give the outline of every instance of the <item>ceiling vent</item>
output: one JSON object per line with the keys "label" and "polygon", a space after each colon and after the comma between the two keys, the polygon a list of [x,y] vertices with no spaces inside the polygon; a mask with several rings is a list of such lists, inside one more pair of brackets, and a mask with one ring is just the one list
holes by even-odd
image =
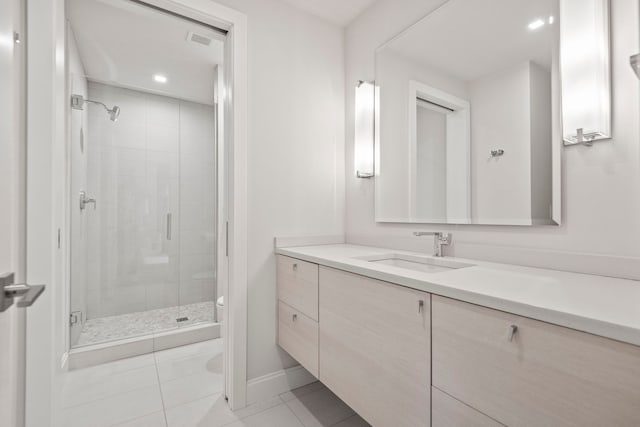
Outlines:
{"label": "ceiling vent", "polygon": [[187,41],[195,44],[199,44],[205,46],[210,46],[212,40],[210,37],[195,33],[191,31],[189,31],[187,37]]}

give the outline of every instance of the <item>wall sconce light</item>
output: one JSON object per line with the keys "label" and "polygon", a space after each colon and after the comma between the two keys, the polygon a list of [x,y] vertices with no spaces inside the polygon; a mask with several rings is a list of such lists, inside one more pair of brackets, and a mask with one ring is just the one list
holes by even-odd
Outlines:
{"label": "wall sconce light", "polygon": [[635,54],[630,57],[630,64],[634,72],[639,79],[640,77],[640,54]]}
{"label": "wall sconce light", "polygon": [[374,148],[375,126],[375,82],[359,81],[355,90],[355,127],[354,150],[354,157],[356,176],[359,178],[372,178],[374,175]]}
{"label": "wall sconce light", "polygon": [[565,145],[584,144],[590,146],[595,141],[611,138],[611,93],[610,48],[609,0],[560,0],[560,72],[561,76],[563,139]]}

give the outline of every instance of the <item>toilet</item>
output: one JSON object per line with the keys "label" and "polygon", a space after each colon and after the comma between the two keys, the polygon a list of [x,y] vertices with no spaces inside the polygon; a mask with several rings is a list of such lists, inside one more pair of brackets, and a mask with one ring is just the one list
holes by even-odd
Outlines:
{"label": "toilet", "polygon": [[218,323],[222,323],[223,319],[224,301],[224,296],[220,296],[217,300],[216,304],[217,308],[217,319],[216,319]]}

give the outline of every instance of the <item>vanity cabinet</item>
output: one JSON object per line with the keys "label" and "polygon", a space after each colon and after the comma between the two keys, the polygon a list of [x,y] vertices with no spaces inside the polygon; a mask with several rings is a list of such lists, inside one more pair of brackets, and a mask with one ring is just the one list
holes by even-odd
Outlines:
{"label": "vanity cabinet", "polygon": [[284,256],[277,255],[277,287],[278,299],[299,310],[312,319],[318,322],[318,294],[319,266],[316,264]]}
{"label": "vanity cabinet", "polygon": [[320,338],[319,367],[320,380],[373,426],[428,426],[430,422],[430,294],[330,268],[320,267],[319,292],[319,334]]}
{"label": "vanity cabinet", "polygon": [[318,323],[301,312],[279,300],[278,305],[278,344],[311,373],[317,378],[318,376],[318,334],[319,332]]}
{"label": "vanity cabinet", "polygon": [[640,348],[612,340],[491,309],[434,295],[432,301],[432,386],[507,426],[640,426]]}
{"label": "vanity cabinet", "polygon": [[277,344],[298,361],[301,365],[317,378],[318,374],[318,269],[318,265],[288,257],[277,255],[277,262],[278,329],[277,334]]}
{"label": "vanity cabinet", "polygon": [[560,426],[640,426],[640,347],[516,315],[416,290],[406,287],[284,256],[277,257],[278,316],[278,344],[374,427],[430,426],[437,427]]}
{"label": "vanity cabinet", "polygon": [[434,387],[432,387],[432,427],[505,427],[496,421]]}

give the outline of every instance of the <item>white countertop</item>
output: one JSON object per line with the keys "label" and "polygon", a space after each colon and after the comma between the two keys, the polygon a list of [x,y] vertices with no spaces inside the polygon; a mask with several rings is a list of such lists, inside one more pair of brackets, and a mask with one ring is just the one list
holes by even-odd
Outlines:
{"label": "white countertop", "polygon": [[372,247],[343,244],[277,248],[276,253],[423,291],[468,302],[583,331],[640,346],[640,281],[558,271],[448,257],[444,259],[462,262],[475,265],[470,267],[435,273],[428,273],[361,260],[356,257],[389,254],[403,254],[423,257],[427,254]]}

